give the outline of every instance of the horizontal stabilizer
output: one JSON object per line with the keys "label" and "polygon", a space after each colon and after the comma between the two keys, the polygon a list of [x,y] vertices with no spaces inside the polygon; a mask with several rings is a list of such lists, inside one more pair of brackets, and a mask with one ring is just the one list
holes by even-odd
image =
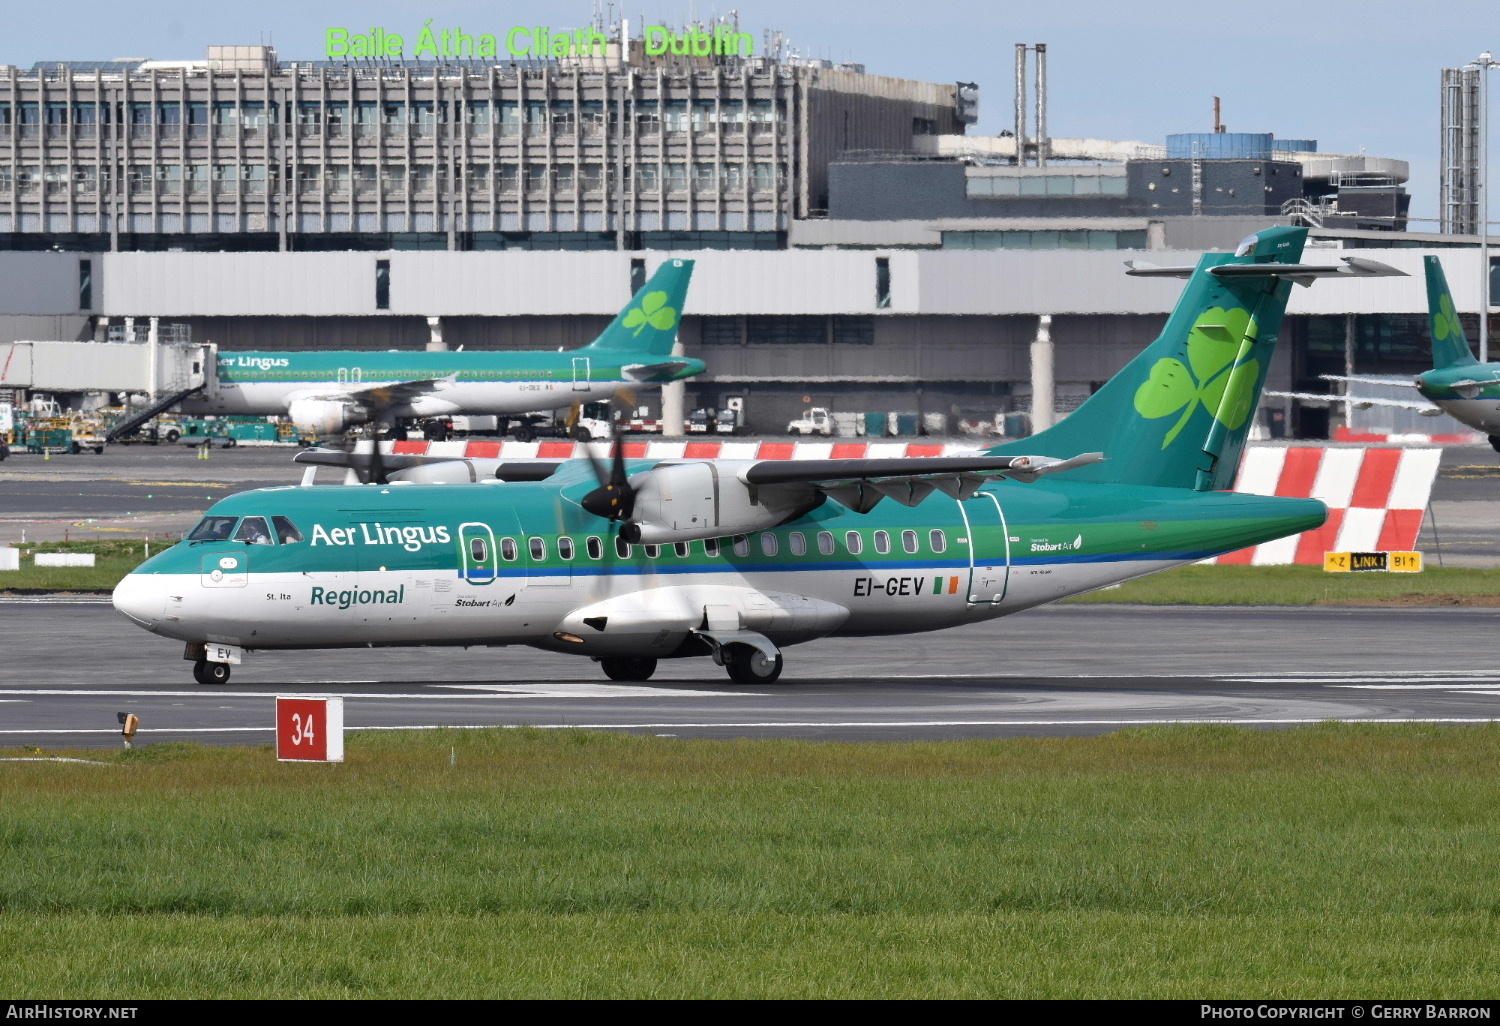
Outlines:
{"label": "horizontal stabilizer", "polygon": [[1414,410],[1425,414],[1434,410],[1434,414],[1442,412],[1429,403],[1425,402],[1312,393],[1285,392],[1268,390],[1264,394],[1269,397],[1297,399],[1306,402],[1335,404],[1347,402],[1359,409],[1367,409],[1374,406]]}
{"label": "horizontal stabilizer", "polygon": [[[1407,273],[1384,263],[1359,257],[1342,257],[1343,266],[1325,265],[1293,264],[1271,262],[1239,264],[1224,264],[1207,268],[1208,273],[1219,279],[1265,277],[1280,277],[1308,287],[1316,278],[1407,276]],[[1126,261],[1128,275],[1142,277],[1164,277],[1189,278],[1197,268],[1193,266],[1163,267],[1140,261]]]}
{"label": "horizontal stabilizer", "polygon": [[629,379],[640,382],[670,381],[675,375],[694,366],[695,361],[686,359],[673,359],[647,364],[631,364],[621,367],[622,374]]}

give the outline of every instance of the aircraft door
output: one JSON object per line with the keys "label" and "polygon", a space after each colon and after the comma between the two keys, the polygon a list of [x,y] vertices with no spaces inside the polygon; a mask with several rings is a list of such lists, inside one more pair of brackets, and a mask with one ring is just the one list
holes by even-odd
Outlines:
{"label": "aircraft door", "polygon": [[471,522],[462,524],[459,529],[459,544],[461,557],[460,577],[470,585],[481,586],[492,584],[498,575],[498,563],[499,555],[493,530],[486,524]]}
{"label": "aircraft door", "polygon": [[337,372],[337,380],[339,384],[343,385],[348,383],[349,379],[349,373],[347,368],[340,367]]}
{"label": "aircraft door", "polygon": [[591,360],[587,357],[576,357],[572,358],[573,391],[586,391],[590,390],[591,374]]}
{"label": "aircraft door", "polygon": [[1005,598],[1008,582],[1010,559],[1009,535],[1004,513],[997,496],[983,491],[958,504],[964,515],[969,534],[970,574],[968,600],[970,604],[998,604]]}

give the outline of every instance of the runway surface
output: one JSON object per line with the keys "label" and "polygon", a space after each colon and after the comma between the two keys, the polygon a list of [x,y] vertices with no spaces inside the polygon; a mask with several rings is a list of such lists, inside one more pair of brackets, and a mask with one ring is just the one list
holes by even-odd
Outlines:
{"label": "runway surface", "polygon": [[698,738],[783,737],[848,741],[1095,734],[1147,723],[1216,722],[1272,727],[1328,720],[1470,723],[1500,720],[1500,677],[1484,667],[1500,613],[1486,609],[1354,609],[1053,606],[987,624],[910,637],[829,640],[789,650],[782,684],[754,688],[734,685],[707,659],[667,662],[649,685],[611,684],[590,661],[523,648],[359,650],[252,654],[221,689],[195,685],[178,644],[146,634],[101,604],[14,603],[0,606],[0,747],[112,747],[120,745],[116,713],[133,711],[143,721],[137,744],[187,739],[216,744],[262,744],[271,742],[274,695],[343,695],[348,729],[505,726],[586,727]]}

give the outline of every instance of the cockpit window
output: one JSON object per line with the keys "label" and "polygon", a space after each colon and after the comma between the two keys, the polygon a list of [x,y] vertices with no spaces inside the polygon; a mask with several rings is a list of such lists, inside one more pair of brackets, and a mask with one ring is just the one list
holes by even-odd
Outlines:
{"label": "cockpit window", "polygon": [[203,519],[188,536],[189,541],[227,541],[231,536],[238,518],[233,516],[208,516]]}
{"label": "cockpit window", "polygon": [[304,537],[291,520],[284,516],[272,516],[272,520],[279,543],[284,545],[303,541]]}
{"label": "cockpit window", "polygon": [[264,517],[245,517],[234,536],[234,540],[248,545],[273,545],[272,537]]}

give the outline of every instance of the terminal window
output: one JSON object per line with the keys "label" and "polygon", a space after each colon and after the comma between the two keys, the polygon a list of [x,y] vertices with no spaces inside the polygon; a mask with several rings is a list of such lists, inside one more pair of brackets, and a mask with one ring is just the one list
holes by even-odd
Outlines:
{"label": "terminal window", "polygon": [[942,248],[964,250],[1111,250],[1147,248],[1146,230],[1112,231],[1080,230],[1017,230],[1013,231],[947,231],[942,233]]}

